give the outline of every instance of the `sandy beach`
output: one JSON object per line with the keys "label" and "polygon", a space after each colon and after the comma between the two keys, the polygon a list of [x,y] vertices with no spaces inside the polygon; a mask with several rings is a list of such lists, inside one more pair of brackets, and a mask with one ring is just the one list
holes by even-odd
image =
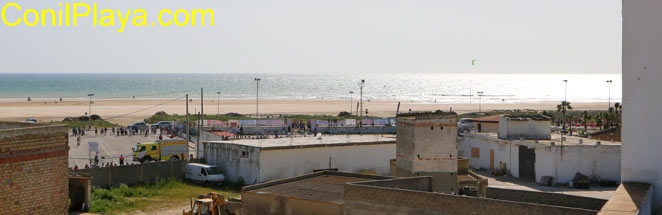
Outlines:
{"label": "sandy beach", "polygon": [[[29,117],[33,117],[43,122],[59,121],[66,117],[84,115],[89,109],[89,100],[65,100],[61,102],[54,99],[34,99],[29,102],[24,100],[10,99],[0,100],[0,121],[21,121]],[[159,111],[164,111],[169,114],[186,114],[185,100],[94,100],[92,107],[92,113],[97,114],[111,122],[124,125],[143,120]],[[348,111],[350,107],[349,101],[345,100],[273,100],[265,99],[260,101],[259,109],[260,115],[265,114],[327,114],[334,115],[342,111]],[[255,114],[255,100],[220,100],[220,106],[216,100],[206,100],[204,106],[205,114],[217,114],[219,107],[221,113],[234,112],[244,114]],[[410,108],[414,111],[439,110],[447,111],[451,109],[458,113],[477,112],[479,107],[479,103],[467,104],[448,104],[414,103],[410,101],[401,101],[400,112],[407,112]],[[364,108],[368,110],[368,115],[385,116],[393,116],[396,112],[398,101],[378,100],[371,101],[364,101]],[[555,110],[557,103],[550,103],[500,104],[482,104],[482,110],[526,109],[541,110]],[[606,109],[608,103],[572,103],[575,110],[589,110]],[[193,100],[189,106],[190,112],[200,111],[200,100]]]}

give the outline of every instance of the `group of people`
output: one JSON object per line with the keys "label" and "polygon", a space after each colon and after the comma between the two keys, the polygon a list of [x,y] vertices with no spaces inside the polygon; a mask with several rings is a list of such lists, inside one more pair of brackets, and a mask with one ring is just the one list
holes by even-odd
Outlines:
{"label": "group of people", "polygon": [[[96,154],[93,160],[92,159],[89,165],[87,164],[83,167],[85,168],[89,168],[93,167],[97,168],[102,167],[111,167],[120,166],[129,165],[128,161],[124,161],[127,159],[122,155],[120,155],[119,160],[119,164],[114,163],[113,161],[99,164],[100,162],[99,156],[97,155]],[[69,168],[73,170],[78,170],[79,168],[76,164],[73,168]],[[102,159],[104,158],[103,156]]]}

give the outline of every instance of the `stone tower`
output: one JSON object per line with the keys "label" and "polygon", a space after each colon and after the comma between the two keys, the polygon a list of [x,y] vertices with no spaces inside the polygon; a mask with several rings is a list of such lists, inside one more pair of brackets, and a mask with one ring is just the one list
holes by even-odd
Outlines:
{"label": "stone tower", "polygon": [[427,112],[400,114],[397,119],[396,176],[404,177],[413,176],[433,176],[433,192],[452,193],[457,192],[458,185],[457,168],[457,114],[453,112],[438,112]]}

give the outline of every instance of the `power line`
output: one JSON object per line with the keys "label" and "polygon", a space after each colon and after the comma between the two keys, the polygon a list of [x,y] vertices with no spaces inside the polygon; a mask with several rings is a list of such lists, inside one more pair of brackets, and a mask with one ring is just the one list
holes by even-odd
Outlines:
{"label": "power line", "polygon": [[167,101],[162,103],[157,104],[152,106],[135,111],[108,118],[106,120],[114,119],[117,118],[132,114],[147,110],[152,108],[160,106],[176,101],[180,99],[185,98],[185,96],[181,96]]}

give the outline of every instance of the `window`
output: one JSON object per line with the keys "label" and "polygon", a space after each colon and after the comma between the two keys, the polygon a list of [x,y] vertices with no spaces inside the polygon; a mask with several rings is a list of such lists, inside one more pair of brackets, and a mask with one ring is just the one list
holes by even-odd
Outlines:
{"label": "window", "polygon": [[149,150],[156,150],[157,147],[155,145],[150,147],[152,148]]}
{"label": "window", "polygon": [[478,148],[471,148],[471,157],[474,158],[480,158],[480,149]]}
{"label": "window", "polygon": [[204,176],[208,175],[207,174],[205,170],[205,168],[201,168],[200,171],[201,169],[201,174]]}
{"label": "window", "polygon": [[244,158],[248,158],[249,156],[249,152],[247,151],[241,151],[241,153],[240,157]]}
{"label": "window", "polygon": [[146,147],[145,146],[141,146],[140,148],[140,152],[146,151]]}

